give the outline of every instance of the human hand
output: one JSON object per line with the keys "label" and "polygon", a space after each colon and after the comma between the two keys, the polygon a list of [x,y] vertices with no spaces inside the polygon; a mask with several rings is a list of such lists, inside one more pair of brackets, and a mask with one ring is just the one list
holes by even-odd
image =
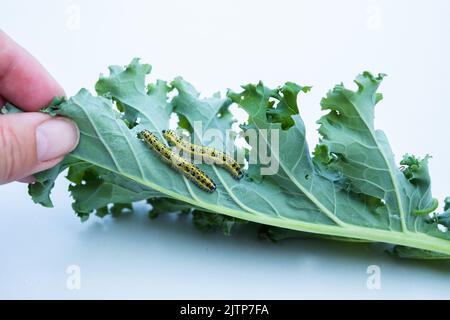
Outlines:
{"label": "human hand", "polygon": [[42,113],[36,112],[41,108],[49,104],[54,96],[63,96],[64,92],[61,87],[35,58],[0,30],[0,107],[4,105],[7,101],[22,109],[24,113],[9,114],[0,116],[0,184],[18,180],[25,182],[33,181],[32,174],[52,167],[62,160],[65,154],[71,151],[76,147],[79,137],[79,132],[75,124],[71,121],[60,117],[54,118]]}

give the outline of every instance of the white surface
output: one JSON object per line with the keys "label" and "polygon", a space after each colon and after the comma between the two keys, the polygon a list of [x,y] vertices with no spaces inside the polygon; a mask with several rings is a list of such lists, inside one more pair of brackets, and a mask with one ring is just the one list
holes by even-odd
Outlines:
{"label": "white surface", "polygon": [[[153,78],[171,79],[180,74],[205,94],[261,79],[268,85],[277,85],[289,81],[314,85],[313,91],[300,101],[310,143],[318,141],[314,122],[321,113],[318,103],[327,90],[340,81],[349,84],[356,74],[365,70],[389,73],[381,88],[385,98],[377,107],[377,126],[385,131],[398,157],[406,152],[422,155],[429,153],[434,156],[430,163],[435,196],[442,200],[449,192],[449,108],[448,89],[450,85],[450,1],[233,1],[172,1],[153,3],[149,1],[2,1],[0,13],[1,27],[37,57],[64,86],[69,96],[82,87],[92,88],[101,71],[111,64],[127,64],[135,55],[153,65]],[[53,194],[55,209],[45,209],[33,204],[27,195],[25,185],[15,183],[0,187],[0,298],[449,298],[450,265],[442,262],[417,262],[397,260],[367,247],[315,240],[298,240],[274,244],[258,241],[253,234],[237,234],[229,238],[218,234],[204,234],[197,231],[187,221],[165,218],[149,221],[143,212],[117,220],[92,218],[88,223],[81,224],[72,212],[65,181],[61,178]],[[378,265],[381,269],[381,290],[369,290],[366,285],[368,265]],[[81,269],[81,290],[68,290],[66,268],[77,264]]]}

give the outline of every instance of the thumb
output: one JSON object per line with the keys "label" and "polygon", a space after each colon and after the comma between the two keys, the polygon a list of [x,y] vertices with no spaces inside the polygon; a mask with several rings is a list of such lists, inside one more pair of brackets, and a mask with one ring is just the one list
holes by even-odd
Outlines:
{"label": "thumb", "polygon": [[0,184],[18,180],[38,172],[52,167],[62,160],[64,155],[74,149],[78,143],[79,137],[79,132],[75,124],[71,121],[60,117],[54,118],[42,113],[34,112],[0,115]]}

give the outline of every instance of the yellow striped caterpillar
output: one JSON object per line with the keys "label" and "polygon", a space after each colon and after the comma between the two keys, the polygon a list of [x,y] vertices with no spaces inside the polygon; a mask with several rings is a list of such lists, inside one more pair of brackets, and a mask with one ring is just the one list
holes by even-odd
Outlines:
{"label": "yellow striped caterpillar", "polygon": [[146,144],[153,150],[160,155],[163,160],[174,168],[180,172],[202,189],[210,193],[214,192],[216,190],[216,186],[213,180],[208,177],[209,176],[196,166],[177,154],[173,151],[156,137],[153,133],[147,130],[144,130],[138,133],[138,138],[143,139]]}
{"label": "yellow striped caterpillar", "polygon": [[177,135],[173,130],[162,130],[163,135],[170,145],[174,145],[181,150],[191,155],[201,156],[204,161],[211,163],[217,164],[225,169],[237,180],[241,179],[244,175],[244,174],[239,164],[231,157],[225,153],[210,147],[201,146],[193,144]]}

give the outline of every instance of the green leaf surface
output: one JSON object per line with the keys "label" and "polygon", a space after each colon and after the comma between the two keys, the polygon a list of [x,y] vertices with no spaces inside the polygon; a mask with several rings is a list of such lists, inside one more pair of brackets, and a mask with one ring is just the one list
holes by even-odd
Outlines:
{"label": "green leaf surface", "polygon": [[[132,202],[149,199],[157,216],[173,207],[167,200],[178,207],[180,212],[189,208],[197,211],[193,221],[201,226],[218,225],[227,233],[233,224],[239,221],[249,221],[272,227],[332,237],[387,243],[450,255],[449,233],[438,229],[439,219],[431,219],[426,215],[434,211],[436,200],[432,198],[426,157],[422,159],[408,155],[397,165],[387,139],[383,132],[375,128],[374,117],[375,105],[381,101],[382,95],[377,91],[384,75],[375,76],[367,72],[356,77],[357,90],[351,90],[341,84],[334,87],[321,102],[322,109],[327,112],[319,121],[321,139],[312,156],[305,139],[305,126],[299,114],[298,99],[310,89],[290,82],[274,89],[268,88],[262,83],[245,85],[240,92],[229,91],[226,97],[214,96],[204,99],[192,85],[178,77],[169,85],[161,80],[147,86],[146,78],[151,68],[135,59],[126,67],[112,66],[108,76],[102,76],[96,85],[97,97],[83,88],[74,96],[52,108],[54,113],[74,120],[80,128],[81,136],[79,145],[62,164],[40,175],[39,184],[30,186],[30,192],[34,200],[47,206],[51,205],[49,194],[56,175],[69,167],[70,190],[74,201],[74,208],[84,220],[94,210],[101,215],[129,209]],[[234,121],[229,110],[231,103],[248,112],[248,122],[241,127],[244,135],[252,130],[268,133],[257,136],[257,143],[265,142],[272,163],[267,163],[257,154],[257,162],[249,165],[246,178],[236,182],[223,168],[205,164],[198,165],[217,183],[217,190],[210,194],[199,189],[190,181],[169,167],[136,136],[141,129],[148,129],[162,139],[161,131],[169,128],[169,118],[174,111],[180,118],[179,126],[190,131],[192,140],[225,150],[224,141],[209,139],[192,130],[200,122],[203,130],[214,129],[223,134],[234,149],[233,140],[228,131]],[[268,176],[260,173],[275,163],[279,168]],[[107,204],[119,204],[114,212]]]}

